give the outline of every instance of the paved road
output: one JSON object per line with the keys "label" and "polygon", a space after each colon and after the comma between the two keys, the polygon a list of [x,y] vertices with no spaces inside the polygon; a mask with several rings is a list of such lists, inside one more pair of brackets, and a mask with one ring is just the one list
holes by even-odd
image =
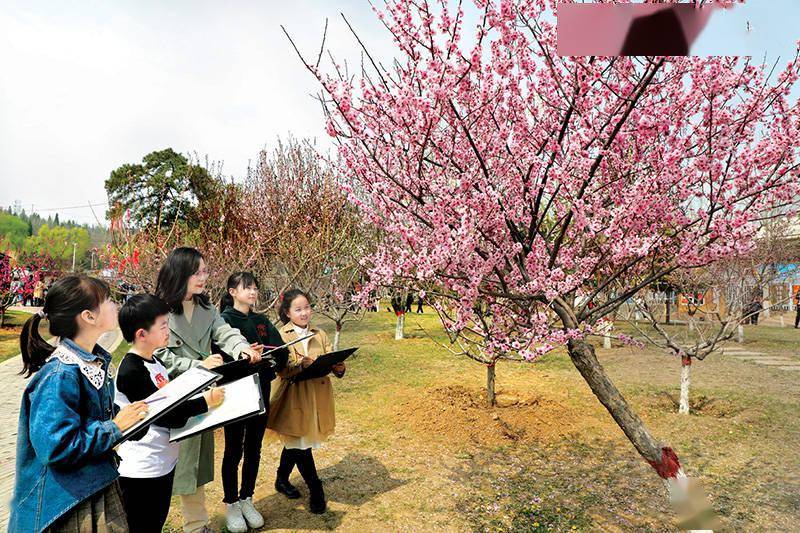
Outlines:
{"label": "paved road", "polygon": [[[22,367],[21,355],[16,356],[0,364],[0,531],[6,531],[9,514],[9,503],[12,496],[14,479],[16,442],[19,406],[26,381],[23,377],[18,374]],[[110,351],[115,350],[122,338],[120,332],[117,330],[106,334],[99,340],[99,344]],[[38,308],[25,307],[18,310],[29,312],[37,312]]]}

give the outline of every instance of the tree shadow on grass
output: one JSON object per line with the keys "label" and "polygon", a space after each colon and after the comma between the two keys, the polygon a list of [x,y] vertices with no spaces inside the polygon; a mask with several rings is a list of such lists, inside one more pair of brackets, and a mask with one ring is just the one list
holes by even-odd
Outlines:
{"label": "tree shadow on grass", "polygon": [[467,453],[460,463],[450,468],[452,478],[464,491],[455,500],[456,507],[473,529],[480,531],[569,531],[573,530],[674,531],[662,486],[652,475],[648,466],[633,453],[622,447],[622,442],[597,440],[592,442],[570,441],[544,446],[535,442],[514,447],[482,448],[477,454]]}
{"label": "tree shadow on grass", "polygon": [[393,478],[388,469],[375,457],[357,453],[349,453],[338,463],[320,470],[319,475],[323,483],[325,492],[329,505],[328,511],[320,516],[308,512],[308,491],[296,468],[290,480],[301,491],[302,497],[291,501],[281,494],[276,493],[270,488],[271,495],[258,499],[255,503],[256,508],[264,515],[265,524],[262,530],[281,529],[307,530],[312,529],[334,529],[340,526],[346,512],[338,509],[340,504],[359,507],[376,497],[404,485],[408,481]]}

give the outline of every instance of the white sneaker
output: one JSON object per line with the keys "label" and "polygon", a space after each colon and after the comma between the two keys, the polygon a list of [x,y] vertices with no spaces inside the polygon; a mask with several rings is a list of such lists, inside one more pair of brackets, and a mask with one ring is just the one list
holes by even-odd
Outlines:
{"label": "white sneaker", "polygon": [[252,502],[252,497],[239,501],[241,512],[249,527],[254,529],[261,528],[264,524],[263,516],[256,510]]}
{"label": "white sneaker", "polygon": [[232,533],[246,533],[248,530],[248,526],[243,516],[240,504],[240,501],[233,504],[227,504],[226,519],[226,528]]}

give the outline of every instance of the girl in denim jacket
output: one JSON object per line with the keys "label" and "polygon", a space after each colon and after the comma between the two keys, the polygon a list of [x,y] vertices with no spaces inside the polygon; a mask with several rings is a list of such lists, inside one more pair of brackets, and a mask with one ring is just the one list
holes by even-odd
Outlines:
{"label": "girl in denim jacket", "polygon": [[[147,404],[135,401],[118,412],[114,405],[114,386],[109,371],[111,355],[97,344],[99,336],[117,327],[117,306],[109,297],[109,287],[104,281],[85,276],[68,276],[56,282],[48,292],[43,310],[25,323],[20,339],[24,375],[31,378],[24,391],[20,409],[16,461],[16,477],[9,524],[9,532],[129,531],[121,502],[116,457],[112,449],[124,431],[147,416]],[[55,348],[44,340],[38,332],[40,321],[47,317],[50,333],[59,339]]]}

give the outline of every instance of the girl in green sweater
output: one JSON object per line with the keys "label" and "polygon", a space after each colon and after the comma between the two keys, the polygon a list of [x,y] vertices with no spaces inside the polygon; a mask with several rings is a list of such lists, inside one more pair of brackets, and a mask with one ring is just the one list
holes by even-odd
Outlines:
{"label": "girl in green sweater", "polygon": [[[262,527],[264,523],[263,518],[253,505],[252,498],[259,467],[262,442],[266,428],[268,413],[225,426],[225,449],[221,468],[224,496],[223,501],[227,504],[226,521],[228,530],[234,533]],[[252,311],[258,299],[259,284],[251,272],[236,272],[228,278],[227,291],[220,301],[221,316],[231,326],[239,330],[255,349],[260,349],[283,345],[281,335],[265,315]],[[271,391],[270,383],[276,377],[275,370],[263,364],[259,374],[264,401],[268,405]],[[289,351],[284,349],[272,354],[279,367],[285,366]],[[238,468],[243,458],[241,487],[238,484]]]}

